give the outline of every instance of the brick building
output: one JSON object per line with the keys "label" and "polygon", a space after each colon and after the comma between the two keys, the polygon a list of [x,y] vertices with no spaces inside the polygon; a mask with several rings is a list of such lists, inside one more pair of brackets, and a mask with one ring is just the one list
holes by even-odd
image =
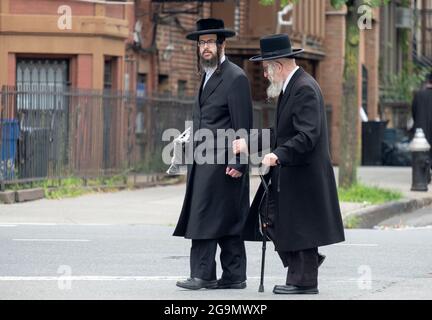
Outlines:
{"label": "brick building", "polygon": [[[226,0],[222,2],[203,2],[182,4],[176,3],[153,3],[149,0],[139,0],[137,6],[137,17],[142,20],[142,48],[138,56],[138,80],[147,92],[167,93],[174,95],[193,95],[196,91],[199,81],[196,75],[196,44],[185,39],[186,33],[194,29],[196,19],[209,17],[222,18],[227,27],[237,31],[237,36],[227,40],[227,56],[246,71],[251,82],[254,104],[258,106],[266,105],[265,98],[266,81],[263,77],[261,64],[248,61],[251,56],[259,54],[259,38],[267,34],[284,32],[289,34],[294,47],[301,47],[306,50],[296,59],[298,64],[314,76],[321,85],[326,103],[333,161],[337,164],[339,145],[339,119],[341,104],[345,43],[345,27],[346,9],[336,10],[331,6],[329,0],[302,0],[281,14],[279,0],[273,5],[264,7],[256,0]],[[378,101],[379,21],[378,17],[379,11],[375,9],[373,28],[362,33],[361,37],[358,86],[359,90],[359,105],[363,105],[370,119],[375,119],[378,114]],[[270,112],[261,115],[266,119],[257,119],[259,124],[266,125],[272,121],[274,115]],[[367,74],[367,81],[361,76]],[[367,91],[362,85],[367,85]]]}
{"label": "brick building", "polygon": [[123,90],[123,75],[125,71],[125,43],[131,34],[129,22],[133,16],[134,10],[133,5],[95,3],[72,0],[57,1],[53,0],[0,0],[0,71],[0,87],[4,85],[15,86],[28,86],[63,87],[70,86],[78,88],[97,89],[109,88]]}
{"label": "brick building", "polygon": [[[112,2],[68,0],[61,1],[51,0],[0,0],[0,71],[0,85],[48,85],[60,88],[68,86],[92,89],[111,89],[135,91],[139,97],[149,95],[194,96],[200,80],[196,73],[196,43],[185,39],[187,33],[195,29],[195,21],[201,18],[212,17],[223,18],[227,27],[236,30],[237,36],[227,41],[227,56],[246,71],[251,82],[254,105],[268,108],[269,112],[263,113],[256,119],[260,125],[266,125],[272,121],[271,105],[265,102],[266,81],[263,77],[260,63],[249,62],[248,58],[259,53],[259,38],[264,35],[280,32],[288,33],[295,47],[303,47],[306,51],[295,60],[318,80],[323,91],[328,117],[332,158],[334,162],[338,163],[340,114],[344,64],[346,13],[346,7],[336,11],[330,4],[330,0],[302,0],[281,12],[279,0],[274,5],[264,7],[256,0],[239,0],[184,2],[162,2],[147,0]],[[392,1],[388,7],[373,9],[372,29],[360,31],[360,46],[358,88],[358,107],[362,106],[370,120],[385,117],[387,113],[381,111],[383,103],[380,92],[385,75],[399,72],[410,57],[401,55],[401,27],[396,25],[400,1]],[[412,0],[412,7],[421,11],[419,26],[412,49],[415,60],[425,64],[430,63],[431,0]],[[65,4],[72,10],[72,29],[60,29],[58,23],[63,13],[58,9]],[[49,74],[49,70],[55,70],[54,74]]]}
{"label": "brick building", "polygon": [[[31,179],[38,177],[67,175],[70,171],[85,175],[94,174],[120,167],[124,162],[128,134],[127,129],[128,118],[124,111],[125,100],[116,93],[129,87],[128,75],[130,63],[126,55],[125,44],[132,42],[134,11],[133,1],[128,3],[68,0],[0,0],[0,129],[7,133],[8,127],[1,128],[7,121],[19,123],[19,150],[9,156],[11,161],[17,159],[18,172],[21,179]],[[0,143],[3,148],[7,143],[2,136]]]}

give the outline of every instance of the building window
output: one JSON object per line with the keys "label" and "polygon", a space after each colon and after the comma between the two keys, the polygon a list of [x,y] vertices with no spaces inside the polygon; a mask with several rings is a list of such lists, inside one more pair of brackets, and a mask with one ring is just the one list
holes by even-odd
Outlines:
{"label": "building window", "polygon": [[138,73],[137,78],[137,87],[136,89],[138,98],[145,98],[147,94],[147,74],[142,73]]}
{"label": "building window", "polygon": [[186,89],[187,81],[183,80],[178,80],[178,84],[177,93],[179,97],[184,97],[186,94]]}
{"label": "building window", "polygon": [[169,79],[168,75],[166,75],[160,74],[158,77],[158,91],[160,94],[169,95],[170,91],[169,84]]}
{"label": "building window", "polygon": [[364,64],[362,66],[362,107],[366,114],[368,114],[368,71]]}
{"label": "building window", "polygon": [[113,88],[113,61],[111,58],[107,58],[104,62],[104,89],[108,89],[109,90]]}
{"label": "building window", "polygon": [[16,88],[23,94],[17,95],[17,103],[18,109],[49,110],[65,108],[65,101],[64,96],[55,93],[63,93],[69,85],[69,61],[66,59],[36,59],[18,58],[16,68]]}

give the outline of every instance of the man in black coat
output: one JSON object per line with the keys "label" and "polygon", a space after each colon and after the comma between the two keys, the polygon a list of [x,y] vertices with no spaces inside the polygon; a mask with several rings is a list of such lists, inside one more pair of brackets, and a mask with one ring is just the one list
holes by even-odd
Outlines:
{"label": "man in black coat", "polygon": [[[429,144],[432,144],[432,73],[430,73],[427,78],[427,82],[424,88],[418,91],[414,96],[412,104],[412,115],[414,122],[413,130],[421,127]],[[432,147],[430,153],[430,159],[432,159]]]}
{"label": "man in black coat", "polygon": [[[197,41],[197,48],[199,71],[205,71],[193,111],[193,136],[199,141],[194,141],[194,155],[193,164],[188,165],[187,185],[185,198],[179,220],[173,235],[192,239],[190,258],[190,279],[177,282],[177,286],[189,289],[211,288],[242,289],[246,287],[246,256],[244,242],[241,236],[248,213],[249,203],[249,179],[247,158],[243,161],[232,153],[232,141],[238,136],[246,136],[252,126],[252,103],[249,82],[243,70],[228,60],[224,55],[225,38],[235,36],[235,32],[225,29],[222,19],[202,19],[197,22],[197,31],[187,35],[188,39]],[[220,259],[223,272],[221,278],[217,281],[215,257],[218,244],[221,249]],[[226,141],[223,134],[225,130],[244,131],[244,135],[236,135]]]}
{"label": "man in black coat", "polygon": [[[303,49],[292,49],[289,37],[284,34],[267,36],[261,39],[260,44],[262,54],[249,59],[253,61],[263,61],[264,75],[271,83],[267,91],[268,97],[278,97],[276,117],[274,127],[270,129],[270,142],[271,152],[265,155],[262,161],[263,165],[271,168],[265,179],[270,182],[269,217],[260,217],[264,187],[260,186],[251,206],[244,233],[245,240],[262,240],[260,229],[260,220],[267,225],[268,233],[283,263],[284,267],[288,267],[286,284],[274,286],[273,292],[277,294],[318,294],[318,268],[324,257],[318,254],[318,247],[344,241],[344,233],[334,174],[330,157],[323,97],[319,86],[312,76],[296,65],[294,58]],[[239,139],[233,143],[234,152],[249,152],[245,140]],[[256,137],[251,137],[250,146],[254,143],[262,144],[262,133]]]}

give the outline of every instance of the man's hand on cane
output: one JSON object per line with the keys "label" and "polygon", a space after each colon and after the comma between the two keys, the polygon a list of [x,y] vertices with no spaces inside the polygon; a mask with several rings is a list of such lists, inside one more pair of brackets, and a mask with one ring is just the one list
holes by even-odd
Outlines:
{"label": "man's hand on cane", "polygon": [[278,165],[279,163],[278,156],[273,153],[268,153],[270,154],[266,154],[262,160],[262,164],[265,166],[270,167]]}
{"label": "man's hand on cane", "polygon": [[[243,153],[248,154],[248,147],[245,139],[238,139],[233,141],[232,145],[233,149],[233,153],[236,154]],[[262,164],[268,167],[275,166],[279,164],[278,156],[273,153],[270,153],[265,155],[262,161]]]}

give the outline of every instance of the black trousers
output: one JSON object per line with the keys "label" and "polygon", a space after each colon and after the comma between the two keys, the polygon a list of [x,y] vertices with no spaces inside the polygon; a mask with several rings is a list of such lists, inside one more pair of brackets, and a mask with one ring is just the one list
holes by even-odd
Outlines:
{"label": "black trousers", "polygon": [[279,255],[285,267],[288,267],[287,274],[286,283],[287,285],[306,286],[318,286],[318,248],[311,248],[303,250],[288,252],[278,252]]}
{"label": "black trousers", "polygon": [[218,239],[198,240],[192,240],[192,244],[190,258],[191,277],[207,280],[216,280],[216,263],[215,259],[217,247],[218,244],[221,248],[220,259],[221,265],[223,272],[221,278],[223,281],[230,282],[241,282],[246,280],[246,254],[244,242],[240,236],[229,236]]}
{"label": "black trousers", "polygon": [[[318,282],[318,248],[315,247],[297,251],[291,251],[287,252],[283,251],[277,251],[280,258],[285,268],[288,266],[286,282],[287,285],[305,286],[317,286]],[[277,209],[275,199],[271,196],[269,197],[268,224],[267,232],[269,237],[273,241],[275,235],[273,226],[274,216]]]}

